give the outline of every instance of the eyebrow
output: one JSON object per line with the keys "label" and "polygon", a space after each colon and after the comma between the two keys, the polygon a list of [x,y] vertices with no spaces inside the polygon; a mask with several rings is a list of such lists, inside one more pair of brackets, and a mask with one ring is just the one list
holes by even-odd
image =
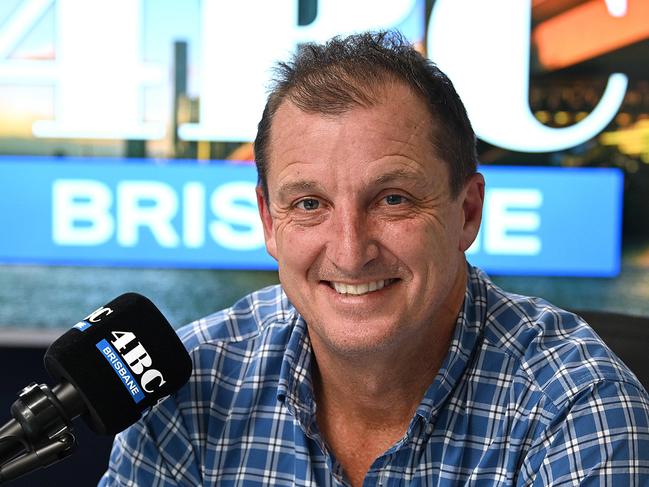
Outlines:
{"label": "eyebrow", "polygon": [[377,185],[383,185],[397,181],[401,180],[405,180],[410,181],[418,185],[425,184],[425,180],[422,175],[412,171],[401,169],[398,169],[385,173],[379,176],[374,180]]}
{"label": "eyebrow", "polygon": [[321,188],[321,184],[314,180],[299,180],[295,181],[289,182],[281,185],[278,192],[280,196],[290,195],[296,193],[310,192],[315,190]]}
{"label": "eyebrow", "polygon": [[[412,171],[401,169],[397,169],[380,175],[374,180],[374,184],[379,185],[385,185],[396,181],[405,180],[418,185],[425,185],[425,181],[422,175]],[[322,189],[322,185],[316,180],[297,180],[285,183],[280,186],[278,191],[279,197],[285,197],[294,194],[298,194],[312,192]]]}

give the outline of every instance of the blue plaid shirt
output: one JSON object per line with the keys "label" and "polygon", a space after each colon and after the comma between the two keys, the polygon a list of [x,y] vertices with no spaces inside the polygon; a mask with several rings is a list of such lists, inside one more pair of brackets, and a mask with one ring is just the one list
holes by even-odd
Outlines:
{"label": "blue plaid shirt", "polygon": [[[581,319],[541,300],[506,293],[494,286],[482,272],[472,268],[450,349],[435,380],[428,389],[402,439],[373,462],[363,485],[402,486],[514,485],[519,486],[649,486],[649,397],[637,380]],[[209,486],[213,485],[334,486],[347,485],[344,473],[317,429],[311,373],[313,358],[306,324],[277,285],[254,293],[229,308],[187,326],[179,332],[192,356],[195,371],[188,385],[153,409],[141,421],[116,437],[108,470],[100,482],[101,486]]]}

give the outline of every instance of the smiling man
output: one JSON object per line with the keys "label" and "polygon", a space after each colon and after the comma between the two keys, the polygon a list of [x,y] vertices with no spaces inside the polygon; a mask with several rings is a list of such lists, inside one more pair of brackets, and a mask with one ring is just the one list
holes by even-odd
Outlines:
{"label": "smiling man", "polygon": [[481,219],[485,180],[476,171],[475,137],[463,106],[447,77],[394,33],[361,34],[305,47],[292,62],[278,65],[277,79],[260,122],[255,151],[259,174],[258,201],[268,252],[277,260],[281,285],[257,291],[229,308],[190,325],[180,332],[194,360],[194,375],[187,386],[117,438],[102,485],[373,485],[644,485],[649,483],[649,398],[636,379],[582,320],[539,299],[508,294],[493,285],[485,274],[467,264],[464,253],[476,237]]}

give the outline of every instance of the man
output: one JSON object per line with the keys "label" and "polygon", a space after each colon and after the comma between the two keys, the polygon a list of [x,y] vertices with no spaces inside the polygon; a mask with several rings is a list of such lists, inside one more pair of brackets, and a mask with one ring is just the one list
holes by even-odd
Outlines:
{"label": "man", "polygon": [[278,262],[281,286],[264,289],[180,331],[195,363],[190,383],[117,438],[102,485],[170,486],[175,485],[649,485],[649,397],[629,370],[608,350],[582,320],[539,299],[508,294],[494,286],[482,272],[466,264],[464,254],[478,234],[485,184],[476,170],[475,138],[465,111],[448,78],[394,33],[359,35],[305,47],[292,63],[279,65],[277,81],[260,122],[255,147],[259,176],[258,201],[268,251]]}

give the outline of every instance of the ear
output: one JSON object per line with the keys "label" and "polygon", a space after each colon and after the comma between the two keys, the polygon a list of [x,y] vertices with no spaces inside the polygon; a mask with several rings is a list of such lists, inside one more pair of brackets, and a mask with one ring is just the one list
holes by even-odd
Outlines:
{"label": "ear", "polygon": [[484,198],[485,183],[482,174],[476,172],[467,182],[461,194],[463,199],[462,206],[464,221],[460,242],[460,249],[463,253],[469,248],[475,239],[478,233],[482,218],[482,213]]}
{"label": "ear", "polygon": [[256,193],[258,208],[263,227],[266,249],[271,256],[277,260],[277,254],[276,243],[273,228],[273,224],[269,206],[263,194],[261,187],[257,185],[256,189]]}

